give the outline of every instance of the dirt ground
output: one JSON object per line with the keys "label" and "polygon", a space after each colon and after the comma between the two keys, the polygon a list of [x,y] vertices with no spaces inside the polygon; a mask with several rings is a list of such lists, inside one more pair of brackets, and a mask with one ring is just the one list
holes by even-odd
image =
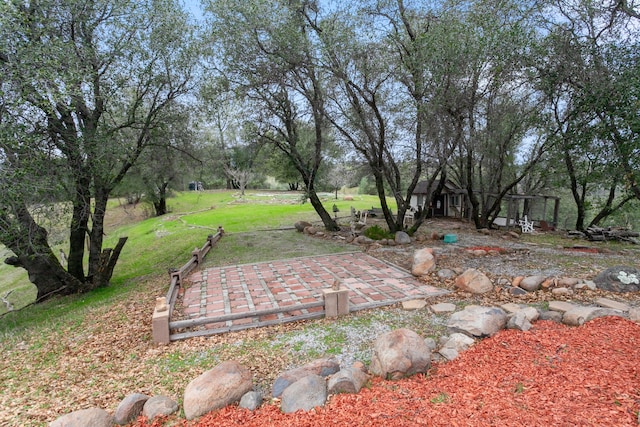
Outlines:
{"label": "dirt ground", "polygon": [[[515,230],[476,230],[470,223],[443,219],[428,222],[421,227],[412,244],[404,246],[387,246],[373,245],[366,250],[370,254],[410,270],[415,250],[424,247],[434,248],[436,256],[436,271],[422,280],[430,284],[454,290],[452,280],[443,280],[436,276],[439,269],[450,269],[460,273],[469,268],[478,269],[491,278],[493,283],[508,282],[519,276],[542,275],[551,278],[573,277],[590,281],[599,273],[607,268],[622,265],[640,268],[640,247],[629,243],[591,242],[585,240],[567,238],[565,232],[535,232],[535,236],[523,235]],[[640,301],[638,293],[624,294],[614,294],[601,291],[579,291],[570,296],[559,297],[548,292],[538,292],[522,297],[514,297],[507,293],[505,286],[497,286],[495,292],[479,297],[459,292],[444,298],[472,299],[478,301],[500,303],[507,301],[528,303],[558,299],[570,299],[587,303],[603,296],[619,300]],[[444,243],[442,236],[446,234],[454,234],[457,242],[450,244]],[[470,248],[492,249],[487,255],[477,256]]]}

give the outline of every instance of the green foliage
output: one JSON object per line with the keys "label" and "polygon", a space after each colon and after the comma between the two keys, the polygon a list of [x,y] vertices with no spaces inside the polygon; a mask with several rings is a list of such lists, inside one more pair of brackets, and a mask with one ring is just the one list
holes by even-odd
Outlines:
{"label": "green foliage", "polygon": [[378,225],[374,225],[364,230],[364,233],[365,236],[374,240],[393,239],[394,235],[387,230],[384,229]]}
{"label": "green foliage", "polygon": [[358,190],[358,194],[365,195],[373,195],[377,194],[377,190],[375,184],[375,183],[371,178],[367,177],[362,177],[359,183]]}
{"label": "green foliage", "polygon": [[448,403],[450,400],[450,398],[448,394],[444,392],[440,392],[440,393],[431,399],[430,400],[431,403],[436,404]]}

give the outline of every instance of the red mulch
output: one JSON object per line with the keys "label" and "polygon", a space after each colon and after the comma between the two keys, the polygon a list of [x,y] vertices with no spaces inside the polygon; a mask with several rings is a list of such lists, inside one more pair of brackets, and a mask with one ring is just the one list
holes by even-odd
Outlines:
{"label": "red mulch", "polygon": [[[387,427],[420,425],[437,426],[637,426],[640,403],[640,325],[617,317],[608,317],[595,320],[574,328],[547,321],[540,321],[528,332],[505,330],[478,343],[454,361],[435,365],[430,374],[397,381],[373,380],[371,386],[357,394],[333,396],[325,407],[312,411],[284,415],[276,405],[268,404],[254,412],[230,406],[192,422],[184,422],[185,426],[240,426],[244,427],[287,426],[348,426],[381,425]],[[150,426],[141,420],[136,426]]]}

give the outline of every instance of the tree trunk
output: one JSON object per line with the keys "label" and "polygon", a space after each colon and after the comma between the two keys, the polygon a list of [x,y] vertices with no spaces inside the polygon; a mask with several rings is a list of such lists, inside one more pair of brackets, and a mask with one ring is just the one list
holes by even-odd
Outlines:
{"label": "tree trunk", "polygon": [[29,280],[37,287],[37,293],[36,302],[40,302],[54,296],[63,295],[67,295],[79,292],[83,290],[83,283],[70,274],[62,267],[53,253],[48,254],[37,254],[8,257],[4,262],[9,265],[23,268],[28,272]]}
{"label": "tree trunk", "polygon": [[153,203],[155,211],[155,215],[158,216],[166,215],[167,211],[166,196],[160,196],[160,198]]}
{"label": "tree trunk", "polygon": [[127,237],[121,237],[114,249],[107,248],[102,251],[95,276],[93,278],[93,287],[104,287],[108,286],[122,249],[127,240]]}
{"label": "tree trunk", "polygon": [[92,226],[90,234],[89,262],[87,280],[91,282],[96,275],[102,254],[102,249],[104,237],[104,221],[109,194],[109,190],[97,184],[96,183],[94,209],[92,219]]}
{"label": "tree trunk", "polygon": [[167,206],[166,201],[167,189],[170,182],[163,182],[159,189],[158,197],[153,203],[155,211],[156,216],[161,216],[167,214]]}
{"label": "tree trunk", "polygon": [[322,204],[314,189],[310,189],[308,193],[311,205],[312,205],[320,217],[325,227],[329,231],[338,231],[340,228],[336,222],[326,210]]}
{"label": "tree trunk", "polygon": [[10,241],[2,241],[16,255],[6,259],[5,264],[23,268],[28,272],[30,281],[37,287],[37,301],[41,301],[55,295],[65,295],[77,292],[83,289],[83,283],[63,268],[49,246],[47,239],[47,231],[36,223],[25,206],[17,209],[15,213],[16,226],[19,230]]}
{"label": "tree trunk", "polygon": [[85,280],[84,266],[85,244],[85,239],[89,232],[88,223],[90,215],[90,203],[91,197],[89,191],[89,179],[79,179],[76,185],[76,196],[73,202],[73,209],[71,222],[69,239],[68,272],[81,282]]}

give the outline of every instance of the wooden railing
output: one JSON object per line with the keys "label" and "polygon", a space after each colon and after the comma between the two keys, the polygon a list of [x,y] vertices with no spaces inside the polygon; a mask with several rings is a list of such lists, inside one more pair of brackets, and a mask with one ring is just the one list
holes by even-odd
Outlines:
{"label": "wooden railing", "polygon": [[152,327],[153,331],[152,335],[155,344],[166,344],[170,342],[170,331],[169,324],[178,294],[184,278],[192,271],[201,264],[207,254],[222,236],[224,233],[223,227],[218,227],[218,232],[214,235],[209,235],[206,242],[200,249],[196,248],[193,250],[191,258],[186,264],[179,269],[174,268],[169,270],[171,281],[166,297],[157,297],[156,304],[153,315]]}

